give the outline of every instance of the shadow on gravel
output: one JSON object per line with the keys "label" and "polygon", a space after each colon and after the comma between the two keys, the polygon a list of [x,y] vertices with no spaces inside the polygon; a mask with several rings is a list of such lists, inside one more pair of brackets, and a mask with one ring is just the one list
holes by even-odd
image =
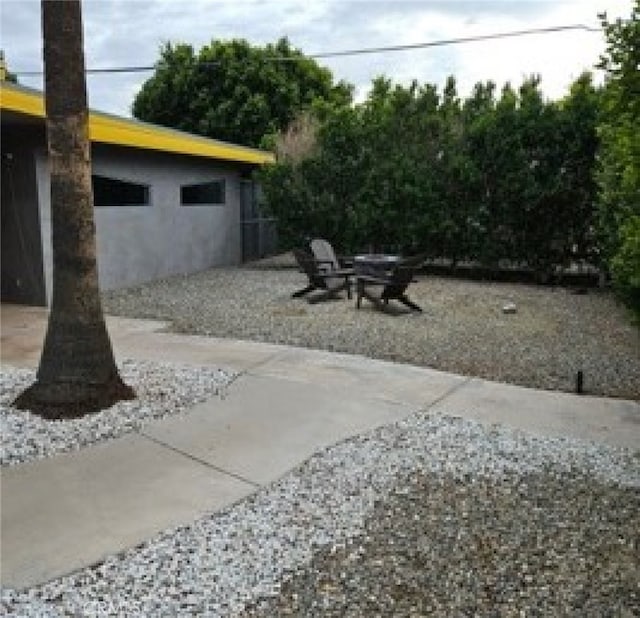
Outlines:
{"label": "shadow on gravel", "polygon": [[604,616],[633,616],[640,605],[639,589],[640,561],[637,553],[640,525],[640,493],[636,490],[598,483],[582,475],[556,475],[551,471],[545,475],[508,476],[500,480],[457,479],[416,474],[400,482],[390,496],[377,504],[373,514],[367,519],[364,533],[344,545],[324,548],[316,552],[310,564],[295,573],[282,585],[279,597],[258,599],[247,608],[244,616],[473,616],[477,615]]}

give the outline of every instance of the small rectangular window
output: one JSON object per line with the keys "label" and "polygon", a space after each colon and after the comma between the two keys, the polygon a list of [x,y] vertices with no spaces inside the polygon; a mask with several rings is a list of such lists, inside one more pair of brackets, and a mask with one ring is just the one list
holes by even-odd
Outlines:
{"label": "small rectangular window", "polygon": [[213,205],[225,203],[225,183],[223,179],[209,182],[181,186],[181,205]]}
{"label": "small rectangular window", "polygon": [[92,183],[94,203],[95,206],[140,206],[149,204],[149,186],[97,175],[92,175]]}

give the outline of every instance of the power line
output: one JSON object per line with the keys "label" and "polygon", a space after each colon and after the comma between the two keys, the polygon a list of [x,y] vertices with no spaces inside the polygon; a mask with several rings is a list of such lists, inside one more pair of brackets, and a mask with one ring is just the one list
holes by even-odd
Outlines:
{"label": "power line", "polygon": [[[346,50],[331,52],[322,52],[304,55],[300,57],[296,56],[266,57],[264,61],[279,62],[295,62],[305,58],[320,59],[404,51],[459,44],[525,36],[536,34],[546,34],[574,30],[579,30],[589,32],[602,32],[601,28],[590,27],[582,24],[569,25],[530,29],[440,40],[421,43]],[[87,74],[131,73],[152,71],[156,69],[155,65],[150,66],[135,66],[86,69]],[[16,76],[36,76],[43,75],[43,71],[15,71]],[[218,66],[220,62],[201,62],[200,66]]]}
{"label": "power line", "polygon": [[311,55],[312,58],[325,58],[390,52],[401,51],[457,44],[523,36],[534,34],[541,34],[571,30],[581,30],[591,32],[600,32],[601,28],[594,28],[579,24],[577,25],[557,26],[553,27],[532,29],[458,38],[440,40],[424,43],[351,50],[343,51],[322,53]]}

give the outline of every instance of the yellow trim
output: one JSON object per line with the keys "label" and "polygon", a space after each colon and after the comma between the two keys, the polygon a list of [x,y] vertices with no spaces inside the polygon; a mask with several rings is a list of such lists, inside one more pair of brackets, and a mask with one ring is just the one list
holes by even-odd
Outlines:
{"label": "yellow trim", "polygon": [[[272,162],[276,159],[272,153],[221,142],[158,126],[96,112],[90,110],[89,121],[89,129],[90,139],[95,142],[217,159],[257,164]],[[41,93],[13,86],[3,82],[0,91],[0,109],[22,113],[27,115],[41,118],[45,116],[44,99]]]}
{"label": "yellow trim", "polygon": [[217,143],[212,140],[202,139],[188,134],[165,130],[149,125],[142,125],[122,119],[91,113],[89,123],[89,131],[91,140],[97,142],[183,154],[251,163],[262,163],[274,161],[272,154],[264,152],[251,150],[229,144]]}
{"label": "yellow trim", "polygon": [[44,107],[44,100],[42,96],[35,95],[28,91],[16,89],[3,82],[0,91],[0,109],[18,112],[33,116],[44,118],[45,114]]}

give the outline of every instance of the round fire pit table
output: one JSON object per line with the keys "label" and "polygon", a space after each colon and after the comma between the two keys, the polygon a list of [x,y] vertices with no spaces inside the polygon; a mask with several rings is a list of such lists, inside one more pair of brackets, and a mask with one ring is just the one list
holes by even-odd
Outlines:
{"label": "round fire pit table", "polygon": [[356,276],[383,276],[393,269],[402,259],[400,255],[382,254],[364,254],[354,256],[354,271]]}

